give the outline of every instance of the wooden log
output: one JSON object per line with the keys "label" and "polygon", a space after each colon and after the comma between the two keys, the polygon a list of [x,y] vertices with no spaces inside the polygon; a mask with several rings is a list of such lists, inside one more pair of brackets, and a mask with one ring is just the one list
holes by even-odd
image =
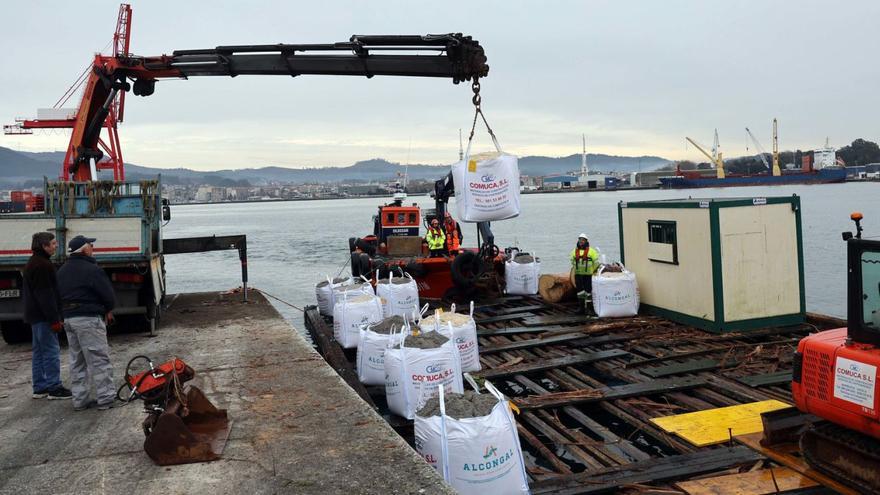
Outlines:
{"label": "wooden log", "polygon": [[568,300],[575,300],[576,292],[569,273],[559,273],[557,274],[545,274],[540,276],[538,289],[539,293],[544,300],[552,303],[556,303]]}

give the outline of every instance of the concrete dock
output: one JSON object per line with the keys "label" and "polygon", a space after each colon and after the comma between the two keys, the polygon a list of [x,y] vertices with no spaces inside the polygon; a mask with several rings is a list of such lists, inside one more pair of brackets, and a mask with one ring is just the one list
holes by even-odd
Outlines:
{"label": "concrete dock", "polygon": [[[374,411],[367,406],[258,292],[250,292],[248,304],[242,303],[240,294],[185,294],[175,298],[154,337],[141,333],[111,333],[110,342],[116,383],[121,385],[125,364],[135,355],[144,354],[159,362],[178,356],[195,369],[197,377],[190,383],[201,388],[216,406],[227,409],[233,426],[221,461],[165,467],[155,466],[143,451],[142,408],[140,401],[106,411],[91,409],[77,413],[70,402],[31,399],[31,345],[0,345],[0,489],[0,493],[120,493],[133,494],[225,493],[317,493],[436,494],[451,493],[442,480]],[[69,385],[67,348],[62,348],[62,372],[65,385]]]}

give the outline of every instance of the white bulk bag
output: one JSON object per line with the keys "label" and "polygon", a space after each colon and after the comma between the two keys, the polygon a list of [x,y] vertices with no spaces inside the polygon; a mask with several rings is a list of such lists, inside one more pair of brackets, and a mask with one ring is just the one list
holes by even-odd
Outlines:
{"label": "white bulk bag", "polygon": [[624,268],[622,272],[606,272],[603,266],[592,278],[592,300],[594,309],[598,317],[624,317],[637,315],[640,302],[636,275],[630,271]]}
{"label": "white bulk bag", "polygon": [[452,166],[452,173],[455,186],[455,193],[458,216],[461,221],[470,222],[496,221],[516,217],[520,212],[520,176],[517,157],[503,152],[491,129],[490,133],[497,153],[471,155],[473,131],[470,136],[464,159]]}
{"label": "white bulk bag", "polygon": [[359,294],[370,295],[375,295],[371,284],[365,277],[361,276],[359,280],[354,278],[350,283],[336,287],[331,290],[331,306],[335,308],[336,303],[345,295],[352,297]]}
{"label": "white bulk bag", "polygon": [[516,423],[507,400],[487,381],[485,386],[498,400],[491,413],[482,417],[456,419],[445,415],[444,390],[438,390],[440,405],[440,415],[424,418],[416,415],[414,424],[415,442],[416,449],[444,478],[459,494],[468,495],[501,494],[529,494],[529,488]]}
{"label": "white bulk bag", "polygon": [[532,295],[538,293],[538,285],[540,274],[540,259],[533,255],[534,262],[528,263],[517,263],[512,259],[505,262],[505,271],[506,293],[514,295]]}
{"label": "white bulk bag", "polygon": [[356,348],[360,337],[360,326],[382,321],[382,310],[380,300],[377,296],[365,294],[351,295],[346,292],[337,302],[334,307],[333,317],[334,321],[334,336],[343,348]]}
{"label": "white bulk bag", "polygon": [[468,315],[455,313],[454,303],[448,313],[435,312],[432,316],[420,320],[419,327],[422,332],[435,331],[440,332],[442,328],[447,328],[452,335],[459,353],[462,371],[467,372],[481,371],[481,364],[479,358],[479,347],[476,324],[473,318],[473,300],[470,305],[470,311]]}
{"label": "white bulk bag", "polygon": [[386,349],[384,358],[386,399],[390,410],[394,413],[409,419],[413,419],[415,411],[422,407],[427,400],[437,395],[438,384],[450,392],[463,393],[462,370],[453,338],[438,348],[429,349],[409,348],[404,346],[402,337],[400,347]]}
{"label": "white bulk bag", "polygon": [[376,294],[384,300],[383,308],[385,317],[396,315],[402,316],[408,319],[413,319],[413,312],[418,312],[419,304],[418,286],[414,279],[408,274],[404,274],[404,281],[408,278],[408,282],[403,284],[394,284],[394,273],[390,273],[387,283],[376,283]]}
{"label": "white bulk bag", "polygon": [[333,311],[332,294],[332,290],[335,288],[350,284],[351,280],[349,277],[332,279],[328,276],[326,280],[318,283],[315,288],[318,308],[321,315],[332,316]]}
{"label": "white bulk bag", "polygon": [[357,348],[356,364],[359,381],[367,385],[385,385],[385,375],[384,358],[386,349],[399,344],[404,334],[393,330],[388,334],[375,332],[371,330],[372,325],[362,326],[360,333],[360,337]]}

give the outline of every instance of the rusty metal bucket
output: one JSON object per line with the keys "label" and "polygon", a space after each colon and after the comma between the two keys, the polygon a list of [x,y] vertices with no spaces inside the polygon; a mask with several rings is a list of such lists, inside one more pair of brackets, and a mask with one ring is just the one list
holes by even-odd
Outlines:
{"label": "rusty metal bucket", "polygon": [[143,424],[145,435],[144,450],[153,461],[160,466],[211,461],[219,458],[223,451],[231,428],[231,423],[225,409],[218,409],[210,402],[199,388],[191,386],[187,389],[185,409],[176,398],[169,398],[165,411],[160,414],[147,416]]}

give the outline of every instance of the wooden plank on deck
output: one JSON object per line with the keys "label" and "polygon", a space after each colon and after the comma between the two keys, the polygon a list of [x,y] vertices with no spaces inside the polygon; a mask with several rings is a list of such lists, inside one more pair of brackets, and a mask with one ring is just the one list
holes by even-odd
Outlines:
{"label": "wooden plank on deck", "polygon": [[792,374],[791,370],[787,370],[774,373],[770,373],[757,375],[752,375],[735,378],[738,381],[753,388],[772,385],[780,385],[790,383],[792,380]]}
{"label": "wooden plank on deck", "polygon": [[797,443],[778,444],[765,447],[761,445],[762,433],[755,433],[751,434],[735,436],[734,440],[771,459],[776,462],[794,470],[844,495],[858,495],[858,492],[842,484],[834,478],[826,475],[810,467],[800,455],[800,449]]}
{"label": "wooden plank on deck", "polygon": [[685,378],[662,379],[611,387],[604,387],[557,393],[514,399],[515,404],[522,410],[563,407],[575,404],[615,400],[633,397],[661,394],[691,389],[707,385],[705,377],[687,377]]}
{"label": "wooden plank on deck", "polygon": [[711,370],[719,367],[721,363],[718,359],[698,359],[696,360],[690,360],[680,363],[676,363],[643,369],[640,373],[653,378],[657,378],[680,374]]}
{"label": "wooden plank on deck", "polygon": [[477,324],[481,325],[506,321],[517,320],[524,319],[530,317],[534,317],[533,313],[525,312],[518,312],[514,313],[508,314],[483,318],[475,318]]}
{"label": "wooden plank on deck", "polygon": [[699,475],[751,464],[761,460],[762,456],[746,447],[722,448],[641,461],[595,471],[554,477],[550,479],[531,483],[530,488],[533,495],[552,494],[563,495],[609,493],[615,492],[624,484],[661,482],[673,480],[686,479]]}
{"label": "wooden plank on deck", "polygon": [[523,321],[525,326],[559,325],[564,324],[584,324],[594,322],[598,319],[597,318],[584,315],[565,315],[533,316],[526,317]]}
{"label": "wooden plank on deck", "polygon": [[489,369],[472,374],[476,377],[487,379],[491,379],[519,374],[538,372],[561,367],[572,366],[586,364],[608,359],[619,358],[630,354],[624,350],[614,349],[613,350],[601,351],[577,355],[567,356],[559,358],[537,360],[525,363],[501,368]]}
{"label": "wooden plank on deck", "polygon": [[690,495],[720,495],[731,494],[754,495],[768,495],[785,492],[792,490],[820,486],[817,482],[797,472],[786,467],[775,467],[777,468],[763,469],[742,473],[724,475],[710,478],[678,482],[675,486]]}

